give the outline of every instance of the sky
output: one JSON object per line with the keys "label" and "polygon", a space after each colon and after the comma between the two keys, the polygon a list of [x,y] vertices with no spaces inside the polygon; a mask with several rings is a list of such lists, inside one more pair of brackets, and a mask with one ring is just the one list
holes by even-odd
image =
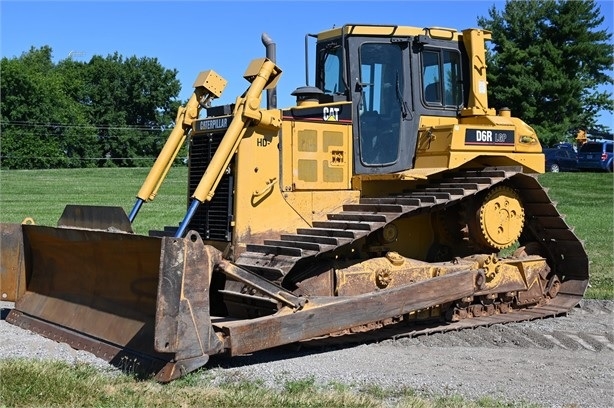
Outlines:
{"label": "sky", "polygon": [[[0,0],[0,56],[10,58],[18,57],[32,47],[39,48],[46,45],[52,48],[54,63],[70,57],[87,63],[94,55],[106,57],[116,52],[126,58],[133,56],[155,58],[165,68],[178,70],[177,78],[183,86],[178,98],[187,100],[193,91],[192,86],[199,72],[211,69],[227,80],[228,84],[221,97],[213,105],[232,103],[250,84],[242,77],[251,59],[265,57],[265,49],[260,37],[265,32],[276,44],[277,63],[283,72],[277,90],[278,108],[288,107],[295,104],[291,92],[298,87],[306,85],[305,66],[305,34],[312,34],[348,23],[403,25],[421,27],[446,27],[460,30],[477,26],[477,17],[488,17],[489,8],[503,10],[505,2],[501,0],[476,0],[334,1],[330,0],[286,1],[130,1],[109,0],[105,1],[54,1]],[[614,32],[614,0],[597,1],[605,18],[604,26],[610,33]],[[614,128],[613,114],[603,113],[600,120],[602,124]],[[313,75],[313,64],[309,64],[309,72]]]}

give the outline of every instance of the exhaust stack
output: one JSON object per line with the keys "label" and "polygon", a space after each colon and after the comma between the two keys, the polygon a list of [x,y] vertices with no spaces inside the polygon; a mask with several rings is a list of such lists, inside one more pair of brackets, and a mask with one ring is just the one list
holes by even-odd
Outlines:
{"label": "exhaust stack", "polygon": [[[276,45],[270,37],[264,32],[261,37],[262,42],[265,46],[266,52],[266,57],[274,63],[276,63]],[[267,90],[267,109],[273,109],[277,108],[277,104],[276,87]]]}

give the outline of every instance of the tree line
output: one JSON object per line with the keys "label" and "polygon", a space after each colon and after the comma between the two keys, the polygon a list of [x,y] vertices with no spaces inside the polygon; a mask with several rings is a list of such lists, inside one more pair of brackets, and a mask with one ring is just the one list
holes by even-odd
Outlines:
{"label": "tree line", "polygon": [[52,60],[52,48],[46,46],[39,48],[32,48],[17,58],[3,58],[1,62],[0,123],[0,152],[2,168],[18,169],[123,166],[149,166],[162,147],[169,133],[180,102],[176,99],[181,86],[176,77],[177,71],[164,68],[155,58],[125,58],[117,54],[105,57],[95,56],[88,62],[79,62],[68,58],[54,64]]}
{"label": "tree line", "polygon": [[[147,166],[152,163],[166,140],[181,101],[177,99],[180,89],[176,70],[165,69],[155,58],[124,57],[116,53],[107,57],[95,56],[88,62],[79,62],[69,58],[53,63],[51,47],[32,48],[17,58],[2,58],[0,68],[0,168],[7,169],[124,166]],[[595,0],[564,1],[560,0],[518,0],[506,2],[500,11],[493,4],[488,17],[478,17],[478,25],[493,32],[487,57],[490,105],[497,108],[508,107],[513,113],[535,128],[544,146],[564,140],[581,129],[598,132],[611,131],[597,124],[599,111],[613,109],[612,93],[602,86],[612,86],[613,53],[612,34],[601,28],[604,18]]]}
{"label": "tree line", "polygon": [[611,130],[597,123],[599,111],[613,111],[612,87],[613,53],[612,34],[601,27],[605,19],[597,3],[593,0],[525,0],[521,1],[507,1],[501,11],[492,6],[487,17],[478,17],[478,25],[492,31],[492,46],[487,56],[487,70],[489,104],[498,107],[510,106],[513,115],[519,117],[534,127],[544,145],[550,145],[582,130],[594,133],[611,132]]}

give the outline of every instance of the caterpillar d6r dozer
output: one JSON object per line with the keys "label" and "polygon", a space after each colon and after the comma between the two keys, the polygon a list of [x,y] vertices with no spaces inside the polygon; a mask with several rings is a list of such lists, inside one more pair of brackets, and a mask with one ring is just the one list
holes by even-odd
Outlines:
{"label": "caterpillar d6r dozer", "polygon": [[[227,82],[212,70],[198,75],[193,96],[177,114],[176,126],[145,181],[128,216],[121,208],[68,205],[56,227],[6,224],[2,226],[2,280],[5,296],[17,299],[6,320],[119,364],[127,357],[164,383],[205,365],[212,354],[239,355],[291,343],[322,339],[351,340],[368,335],[414,335],[565,314],[580,301],[588,284],[588,260],[585,250],[534,176],[544,171],[544,157],[535,131],[504,108],[497,112],[488,106],[485,55],[486,31],[351,24],[306,37],[306,48],[315,48],[315,84],[295,89],[296,106],[277,109],[275,87],[282,73],[275,63],[275,44],[263,34],[267,57],[252,61],[244,76],[250,84],[234,104],[213,106]],[[146,236],[133,233],[131,223],[155,195],[183,143],[189,143],[188,206],[176,226],[152,231]]]}

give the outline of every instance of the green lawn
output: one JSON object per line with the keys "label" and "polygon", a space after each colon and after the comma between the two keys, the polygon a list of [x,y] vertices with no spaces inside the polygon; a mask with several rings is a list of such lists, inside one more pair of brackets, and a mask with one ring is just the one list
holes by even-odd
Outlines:
{"label": "green lawn", "polygon": [[[0,222],[22,222],[24,218],[31,217],[38,225],[56,225],[66,204],[117,206],[123,207],[128,215],[135,202],[137,193],[149,170],[148,168],[106,168],[99,169],[14,170],[0,172]],[[154,201],[143,206],[133,225],[135,232],[145,234],[151,229],[157,229],[166,225],[177,225],[181,220],[186,210],[187,196],[186,187],[187,169],[182,167],[172,169]]]}
{"label": "green lawn", "polygon": [[[0,172],[0,222],[21,222],[27,217],[33,218],[36,223],[42,225],[55,225],[66,204],[80,204],[122,206],[128,214],[135,202],[135,197],[149,170],[144,168],[108,168],[104,169],[67,169],[24,171],[12,170]],[[587,292],[589,298],[614,298],[614,176],[607,173],[547,173],[539,176],[540,183],[548,189],[552,200],[558,202],[558,209],[566,218],[568,224],[575,228],[576,235],[584,241],[590,260],[591,286]],[[184,166],[172,168],[154,201],[143,206],[133,225],[135,232],[145,234],[151,229],[159,229],[167,225],[178,225],[186,211],[188,198],[186,190],[187,170]]]}
{"label": "green lawn", "polygon": [[211,375],[190,374],[164,386],[151,380],[138,380],[127,374],[109,375],[89,366],[81,364],[73,365],[61,362],[26,360],[0,360],[0,407],[40,407],[43,401],[45,407],[79,408],[86,407],[114,408],[119,407],[143,408],[164,407],[214,407],[225,408],[264,407],[279,408],[298,407],[329,408],[333,407],[374,408],[397,407],[420,408],[537,408],[536,404],[523,402],[507,403],[484,397],[471,401],[457,395],[439,396],[417,391],[404,387],[385,388],[375,385],[350,385],[334,382],[318,386],[313,378],[293,380],[278,379],[280,389],[272,389],[263,385],[262,381],[253,380],[240,376],[219,377],[215,384]]}

